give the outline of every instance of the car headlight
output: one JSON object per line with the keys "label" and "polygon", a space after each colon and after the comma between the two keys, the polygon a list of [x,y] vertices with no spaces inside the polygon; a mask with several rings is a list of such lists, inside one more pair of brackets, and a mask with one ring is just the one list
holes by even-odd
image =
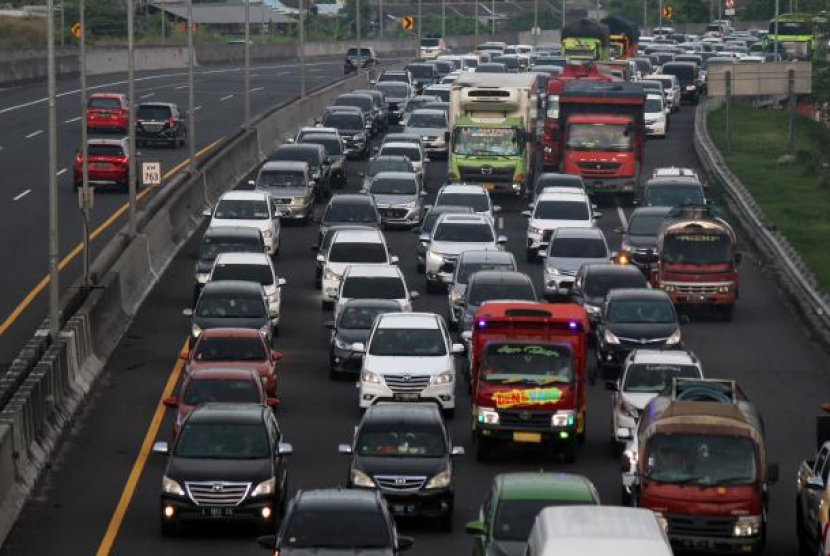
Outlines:
{"label": "car headlight", "polygon": [[437,474],[431,478],[428,482],[425,487],[427,489],[434,489],[445,488],[449,486],[451,482],[452,476],[452,470],[448,467],[447,469]]}
{"label": "car headlight", "polygon": [[339,338],[340,337],[335,337],[334,340],[334,344],[336,348],[344,350],[348,350],[351,344],[350,343]]}
{"label": "car headlight", "polygon": [[291,201],[291,204],[296,205],[304,205],[306,200],[305,197],[293,197]]}
{"label": "car headlight", "polygon": [[262,231],[263,238],[267,239],[271,239],[273,236],[273,231],[269,229]]}
{"label": "car headlight", "polygon": [[752,516],[740,516],[733,527],[733,537],[746,537],[757,536],[761,533],[762,519],[760,515],[756,515]]}
{"label": "car headlight", "polygon": [[717,289],[718,293],[729,293],[731,289],[731,284],[727,284],[725,285],[719,286]]}
{"label": "car headlight", "polygon": [[675,286],[670,284],[660,283],[660,288],[664,290],[664,291],[668,293],[672,293],[676,291],[676,287]]}
{"label": "car headlight", "polygon": [[606,329],[604,333],[604,339],[605,343],[609,344],[613,344],[615,345],[620,344],[620,340],[614,333],[607,329]]}
{"label": "car headlight", "polygon": [[427,254],[428,262],[433,264],[439,266],[443,264],[443,256],[439,254],[432,251],[429,251]]}
{"label": "car headlight", "polygon": [[403,204],[403,207],[410,209],[414,208],[416,206],[416,202],[414,199]]}
{"label": "car headlight", "polygon": [[436,385],[447,384],[451,384],[454,380],[454,373],[451,369],[440,373],[432,377],[432,383]]}
{"label": "car headlight", "polygon": [[209,278],[210,274],[211,273],[205,272],[197,272],[196,277],[198,283],[201,284],[206,284]]}
{"label": "car headlight", "polygon": [[543,229],[532,226],[528,226],[528,235],[540,235],[543,233]]}
{"label": "car headlight", "polygon": [[639,417],[640,410],[634,406],[627,401],[623,400],[620,405],[620,409],[623,414],[627,415],[632,418],[636,421]]}
{"label": "car headlight", "polygon": [[361,381],[366,383],[375,384],[381,384],[382,380],[380,374],[373,371],[367,370],[363,370],[361,374]]}
{"label": "car headlight", "polygon": [[352,468],[350,474],[351,481],[352,485],[358,487],[371,488],[375,487],[374,481],[365,473],[357,469]]}
{"label": "car headlight", "polygon": [[681,330],[678,328],[666,341],[666,345],[676,345],[680,343],[681,339]]}
{"label": "car headlight", "polygon": [[330,268],[326,268],[325,272],[324,279],[329,280],[339,280],[340,276],[334,271]]}
{"label": "car headlight", "polygon": [[192,335],[194,338],[198,338],[201,334],[203,331],[199,325],[193,323],[192,328]]}
{"label": "car headlight", "polygon": [[278,302],[277,294],[278,293],[274,292],[266,295],[269,304],[274,304]]}
{"label": "car headlight", "polygon": [[477,419],[479,423],[491,425],[498,425],[500,421],[498,412],[491,408],[481,407],[477,407]]}
{"label": "car headlight", "polygon": [[584,307],[589,314],[592,315],[598,316],[600,315],[602,311],[601,307],[593,305],[585,304]]}
{"label": "car headlight", "polygon": [[184,490],[180,484],[176,481],[164,475],[162,483],[162,489],[163,493],[168,494],[173,494],[179,496],[185,496],[186,494]]}
{"label": "car headlight", "polygon": [[258,484],[251,493],[250,497],[266,496],[270,495],[274,493],[276,489],[276,478],[272,478]]}
{"label": "car headlight", "polygon": [[693,85],[690,85],[686,87],[687,92],[688,91],[693,91],[697,88]]}
{"label": "car headlight", "polygon": [[551,417],[551,425],[554,427],[561,427],[572,426],[574,423],[574,416],[575,414],[573,410],[561,410],[554,413]]}
{"label": "car headlight", "polygon": [[664,532],[668,533],[668,521],[665,517],[662,512],[654,512],[655,516],[663,529]]}
{"label": "car headlight", "polygon": [[547,266],[545,270],[547,273],[553,276],[559,276],[562,274],[560,270],[554,266]]}

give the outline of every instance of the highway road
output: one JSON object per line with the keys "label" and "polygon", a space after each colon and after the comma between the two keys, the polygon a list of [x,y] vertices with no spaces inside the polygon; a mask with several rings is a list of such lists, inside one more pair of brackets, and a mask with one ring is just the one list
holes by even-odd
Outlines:
{"label": "highway road", "polygon": [[[0,167],[6,177],[0,200],[0,253],[8,271],[0,274],[0,289],[4,292],[0,300],[0,369],[5,369],[47,314],[48,300],[48,115],[46,84],[41,82],[17,87],[0,88]],[[62,291],[71,286],[82,271],[82,223],[76,195],[72,188],[72,165],[76,151],[80,148],[81,116],[79,78],[59,80],[57,105],[59,215],[60,223],[60,256],[63,268],[59,278]],[[205,156],[220,139],[231,134],[243,124],[244,80],[242,68],[237,67],[213,67],[197,68],[195,80],[196,156]],[[298,65],[292,61],[253,64],[251,72],[251,99],[253,116],[299,95]],[[186,69],[137,73],[134,102],[167,101],[176,103],[186,112],[188,95]],[[91,251],[92,257],[127,221],[125,192],[101,190],[96,194],[90,229],[95,235]],[[308,90],[319,88],[342,76],[342,58],[309,59],[306,73]],[[190,152],[187,147],[175,149],[157,146],[137,149],[145,160],[159,160],[168,179],[185,166]],[[89,92],[127,92],[126,74],[111,74],[88,78]],[[89,137],[119,137],[123,135],[93,134]]]}
{"label": "highway road", "polygon": [[[193,528],[177,539],[161,538],[158,528],[158,496],[165,459],[148,453],[152,441],[170,437],[173,417],[160,406],[160,399],[172,390],[181,372],[176,360],[188,333],[188,323],[180,312],[190,301],[195,238],[177,257],[147,299],[52,464],[0,552],[0,556],[85,555],[189,555],[262,554],[251,530],[217,526]],[[781,481],[771,489],[770,532],[766,555],[779,556],[795,555],[794,476],[799,459],[814,451],[813,415],[830,388],[825,352],[809,339],[808,329],[752,254],[744,252],[741,298],[731,324],[696,314],[682,326],[686,344],[701,357],[708,377],[735,377],[764,414],[772,459],[781,465]],[[321,310],[317,291],[313,289],[314,261],[310,248],[316,228],[286,225],[277,271],[288,280],[283,299],[284,319],[277,345],[285,354],[280,386],[282,402],[279,413],[282,428],[294,448],[290,482],[292,490],[331,486],[344,482],[348,462],[336,453],[338,442],[348,441],[359,416],[355,389],[351,382],[331,382],[326,371],[328,334],[322,325],[329,315]],[[459,407],[450,428],[456,442],[466,447],[469,455],[459,458],[454,531],[443,534],[418,523],[401,523],[401,528],[416,539],[412,555],[467,555],[473,546],[462,525],[475,517],[491,478],[500,471],[545,469],[583,473],[595,483],[605,504],[619,504],[620,479],[617,460],[609,446],[610,422],[609,396],[600,384],[589,387],[587,441],[574,465],[528,456],[479,464],[473,458],[469,436],[469,396],[459,387]],[[647,173],[656,165],[697,165],[691,146],[693,110],[685,107],[673,120],[669,139],[647,143]],[[523,263],[524,222],[519,213],[524,204],[517,199],[504,199],[504,232],[523,269],[541,284],[541,266]],[[391,230],[387,235],[412,287],[424,293],[423,277],[415,273],[414,234]],[[629,211],[606,205],[600,224],[615,247],[620,241],[612,232]],[[446,311],[445,295],[424,295],[415,302],[415,310]],[[435,161],[428,171],[431,194],[440,184],[446,165]],[[357,164],[351,165],[350,189],[355,189]]]}

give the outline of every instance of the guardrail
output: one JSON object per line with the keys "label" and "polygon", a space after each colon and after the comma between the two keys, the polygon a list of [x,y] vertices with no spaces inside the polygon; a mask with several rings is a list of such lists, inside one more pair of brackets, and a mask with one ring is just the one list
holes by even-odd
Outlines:
{"label": "guardrail", "polygon": [[830,296],[820,290],[816,279],[801,257],[785,236],[769,223],[760,207],[744,184],[730,170],[708,134],[707,115],[724,104],[725,98],[706,98],[698,107],[695,116],[694,148],[701,163],[709,177],[722,185],[734,209],[734,213],[743,228],[760,253],[765,255],[782,276],[782,282],[806,315],[817,325],[816,330],[825,342],[830,341]]}
{"label": "guardrail", "polygon": [[177,175],[145,204],[139,214],[138,235],[130,240],[126,227],[107,244],[91,265],[91,269],[100,279],[94,288],[82,288],[78,282],[62,305],[64,309],[79,307],[62,325],[58,338],[51,341],[46,321],[23,349],[0,381],[0,545],[7,536],[44,466],[49,459],[64,429],[90,390],[109,356],[119,343],[143,301],[175,255],[203,222],[202,211],[217,202],[222,193],[232,188],[257,167],[296,128],[311,123],[337,95],[368,85],[371,74],[363,72],[340,80],[301,99],[293,99],[256,118],[249,130],[241,129],[201,162],[193,173]]}

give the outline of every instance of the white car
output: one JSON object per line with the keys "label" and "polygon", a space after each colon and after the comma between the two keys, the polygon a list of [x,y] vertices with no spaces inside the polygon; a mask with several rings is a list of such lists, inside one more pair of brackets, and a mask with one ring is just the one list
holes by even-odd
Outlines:
{"label": "white car", "polygon": [[302,143],[305,136],[312,135],[333,135],[342,140],[339,130],[337,128],[329,127],[316,126],[312,127],[305,127],[301,128],[293,139],[289,139],[288,143]]}
{"label": "white car", "polygon": [[441,284],[449,284],[452,280],[457,260],[463,251],[501,250],[508,239],[504,236],[497,235],[492,220],[487,216],[472,214],[457,214],[449,213],[441,215],[436,223],[428,240],[421,240],[426,244],[425,267],[427,290],[436,291]]}
{"label": "white car", "polygon": [[644,116],[647,136],[665,138],[668,127],[668,118],[666,114],[666,108],[663,103],[663,99],[662,95],[648,94],[646,100],[644,111]]}
{"label": "white car", "polygon": [[597,220],[602,214],[596,211],[588,195],[584,190],[563,187],[543,190],[527,211],[523,211],[523,215],[529,219],[527,231],[526,250],[528,262],[533,262],[537,260],[539,250],[546,247],[554,230],[561,227],[574,228],[587,228],[595,226]]}
{"label": "white car", "polygon": [[432,60],[436,59],[440,56],[448,53],[450,49],[443,38],[422,38],[420,42],[418,56],[422,60]]}
{"label": "white car", "polygon": [[673,378],[703,378],[703,369],[700,361],[692,352],[680,349],[674,350],[660,350],[638,349],[631,352],[625,360],[619,380],[606,383],[606,388],[612,391],[611,401],[612,405],[612,441],[616,447],[621,448],[633,438],[633,431],[637,424],[640,414],[649,402],[658,395]]}
{"label": "white car", "polygon": [[423,178],[425,175],[425,163],[429,161],[424,148],[423,144],[419,143],[405,142],[389,142],[382,144],[376,156],[396,155],[408,157],[413,166],[415,172],[420,174]]}
{"label": "white car", "polygon": [[452,413],[455,407],[456,371],[455,355],[464,353],[464,345],[452,343],[447,327],[442,317],[433,313],[388,313],[377,316],[368,341],[365,345],[358,343],[351,345],[356,353],[365,352],[358,385],[359,391],[359,406],[365,409],[381,398],[405,402],[424,400],[437,402],[445,412]]}
{"label": "white car", "polygon": [[650,179],[661,178],[692,178],[701,181],[697,173],[694,169],[685,167],[678,167],[671,166],[667,167],[661,167],[655,168]]}
{"label": "white car", "polygon": [[679,81],[675,75],[654,74],[647,76],[647,80],[653,80],[660,81],[663,85],[668,105],[671,109],[673,113],[679,110],[681,105],[681,91]]}
{"label": "white car", "polygon": [[397,264],[398,257],[390,256],[384,235],[379,230],[371,229],[349,229],[336,232],[326,253],[318,255],[317,259],[322,265],[322,308],[328,308],[335,302],[340,290],[340,283],[344,273],[349,266],[354,264],[369,265],[382,265]]}
{"label": "white car", "polygon": [[479,56],[471,54],[461,56],[462,62],[462,71],[467,72],[474,72],[480,60]]}
{"label": "white car", "polygon": [[396,301],[400,306],[402,312],[412,312],[412,301],[418,297],[418,292],[409,290],[404,276],[401,270],[395,265],[367,265],[355,264],[348,267],[343,275],[334,311],[334,320],[338,319],[340,312],[347,302],[353,299],[380,299]]}
{"label": "white car", "polygon": [[441,187],[436,196],[435,201],[433,206],[463,206],[470,207],[474,213],[485,216],[493,220],[496,213],[501,212],[501,207],[493,204],[490,196],[486,189],[481,185],[477,184],[448,184]]}
{"label": "white car", "polygon": [[549,245],[544,253],[543,272],[544,296],[551,300],[558,297],[566,297],[570,294],[577,274],[584,264],[601,263],[608,263],[610,254],[604,234],[600,228],[569,228],[564,227],[555,229],[550,240]]}
{"label": "white car", "polygon": [[207,282],[223,280],[240,280],[257,282],[262,285],[266,295],[271,321],[271,325],[275,334],[280,323],[281,309],[281,290],[287,283],[285,279],[277,276],[271,259],[264,253],[229,252],[218,254]]}
{"label": "white car", "polygon": [[430,95],[438,97],[442,102],[450,102],[450,94],[452,89],[452,85],[446,84],[436,84],[428,87],[424,90],[423,95]]}
{"label": "white car", "polygon": [[213,210],[206,210],[203,216],[211,216],[209,228],[233,226],[250,227],[260,229],[268,255],[274,256],[278,253],[280,245],[281,217],[281,211],[270,194],[263,191],[233,191],[224,193]]}

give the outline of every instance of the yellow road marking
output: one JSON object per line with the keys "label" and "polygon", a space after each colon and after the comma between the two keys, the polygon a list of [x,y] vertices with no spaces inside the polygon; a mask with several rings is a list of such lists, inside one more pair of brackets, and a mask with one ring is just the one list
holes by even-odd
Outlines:
{"label": "yellow road marking", "polygon": [[[118,503],[113,513],[107,529],[97,550],[96,556],[108,556],[114,543],[127,510],[130,504],[149,455],[154,441],[157,436],[165,411],[165,407],[162,402],[167,397],[171,395],[178,381],[184,363],[183,359],[178,359],[167,381],[140,449],[125,485]],[[187,339],[181,348],[180,353],[187,349]]]}
{"label": "yellow road marking", "polygon": [[[22,300],[0,325],[0,336],[4,335],[13,324],[50,282],[50,277],[48,273]],[[90,235],[90,241],[98,237],[126,212],[129,207],[129,203],[124,203],[104,222],[95,229]],[[59,262],[58,269],[62,270],[76,257],[83,251],[83,243],[79,243]],[[190,158],[188,157],[165,173],[161,179],[165,180],[172,176],[189,163]],[[195,158],[197,159],[213,148],[225,138],[223,137],[205,147],[195,154]],[[140,201],[151,191],[148,187],[137,193],[136,200]]]}

